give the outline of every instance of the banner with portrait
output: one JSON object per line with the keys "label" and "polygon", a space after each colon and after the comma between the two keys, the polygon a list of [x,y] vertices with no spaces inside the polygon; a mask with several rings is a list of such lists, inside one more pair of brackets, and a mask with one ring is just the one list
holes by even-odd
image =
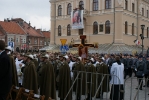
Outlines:
{"label": "banner with portrait", "polygon": [[72,29],[83,29],[84,28],[83,17],[83,10],[73,10],[73,12],[71,14],[71,23]]}

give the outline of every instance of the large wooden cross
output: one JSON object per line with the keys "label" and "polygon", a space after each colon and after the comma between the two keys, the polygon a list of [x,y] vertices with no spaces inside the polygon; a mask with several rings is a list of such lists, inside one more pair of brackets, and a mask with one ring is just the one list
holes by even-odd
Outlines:
{"label": "large wooden cross", "polygon": [[81,43],[82,44],[72,44],[72,47],[78,47],[78,50],[79,56],[82,56],[82,52],[85,51],[86,55],[85,59],[87,57],[88,53],[88,47],[92,47],[97,48],[99,47],[94,44],[85,44],[86,35],[80,35]]}

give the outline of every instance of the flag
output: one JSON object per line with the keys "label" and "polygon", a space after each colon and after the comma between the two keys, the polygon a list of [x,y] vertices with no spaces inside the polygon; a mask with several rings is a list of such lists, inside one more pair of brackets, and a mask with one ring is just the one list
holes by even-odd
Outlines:
{"label": "flag", "polygon": [[135,41],[134,39],[134,43],[137,45],[140,45],[140,41],[136,39]]}

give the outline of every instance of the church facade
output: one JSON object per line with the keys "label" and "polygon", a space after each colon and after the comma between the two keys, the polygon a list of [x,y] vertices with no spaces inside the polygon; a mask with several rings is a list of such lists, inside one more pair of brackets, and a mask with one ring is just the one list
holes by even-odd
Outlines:
{"label": "church facade", "polygon": [[[141,46],[142,42],[140,35],[142,32],[141,25],[145,25],[144,32],[143,30],[144,36],[144,46],[146,49],[148,45],[149,47],[149,0],[50,0],[51,8],[51,28],[50,43],[53,44],[61,44],[60,39],[67,39],[67,43],[69,43],[73,40],[74,41],[79,41],[79,35],[86,35],[87,44],[88,43],[92,43],[97,42],[100,44],[110,43],[121,44],[135,45],[134,40],[136,40],[140,41]],[[83,18],[84,28],[82,29],[72,29],[71,26],[71,12],[75,9],[79,9],[83,10]]]}

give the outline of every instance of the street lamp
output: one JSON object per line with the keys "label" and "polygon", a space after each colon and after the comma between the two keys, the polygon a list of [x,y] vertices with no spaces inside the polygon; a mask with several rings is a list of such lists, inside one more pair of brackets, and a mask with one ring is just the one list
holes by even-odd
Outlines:
{"label": "street lamp", "polygon": [[145,25],[141,25],[142,33],[141,35],[140,33],[140,36],[142,40],[142,54],[143,56],[143,51],[144,47],[143,43],[144,37],[144,31]]}

